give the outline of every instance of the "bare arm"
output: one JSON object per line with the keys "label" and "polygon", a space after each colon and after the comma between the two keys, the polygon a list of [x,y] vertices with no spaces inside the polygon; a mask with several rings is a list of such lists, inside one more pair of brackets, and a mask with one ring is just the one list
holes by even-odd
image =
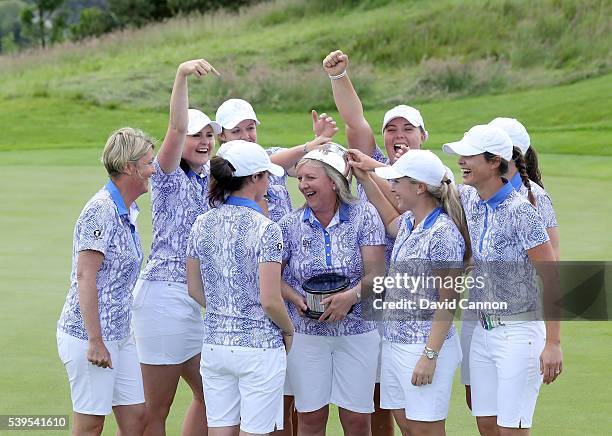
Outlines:
{"label": "bare arm", "polygon": [[103,341],[99,316],[98,292],[96,280],[98,272],[102,264],[104,257],[102,252],[91,250],[85,250],[78,253],[77,268],[77,281],[79,304],[84,323],[88,337],[88,343],[87,360],[97,366],[104,368],[108,367],[112,369],[112,363],[110,354]]}
{"label": "bare arm", "polygon": [[286,149],[276,152],[270,156],[270,160],[274,163],[282,167],[289,172],[306,153],[315,149],[321,145],[331,141],[329,137],[316,137],[314,140]]}
{"label": "bare arm", "polygon": [[281,280],[280,276],[281,268],[281,264],[276,262],[263,262],[259,264],[259,274],[260,300],[264,311],[269,318],[282,330],[284,334],[292,335],[294,330],[293,326],[286,309],[281,293]]}
{"label": "bare arm", "polygon": [[201,274],[200,263],[199,259],[193,258],[188,256],[186,261],[187,277],[188,292],[191,298],[192,298],[202,306],[206,308],[206,304],[204,294],[204,287]]}
{"label": "bare arm", "polygon": [[561,372],[563,368],[563,356],[561,347],[560,322],[554,313],[549,312],[558,306],[556,306],[559,296],[559,278],[557,269],[555,263],[555,254],[552,246],[550,242],[546,242],[527,251],[529,258],[536,266],[538,274],[542,280],[544,291],[544,304],[546,331],[546,340],[544,349],[540,357],[540,370],[544,377],[544,383],[549,384],[553,382]]}
{"label": "bare arm", "polygon": [[556,227],[551,227],[546,229],[547,233],[549,236],[550,240],[556,260],[559,261],[560,259],[560,242],[558,228]]}
{"label": "bare arm", "polygon": [[[350,80],[348,73],[342,77],[331,81],[332,90],[334,97],[335,103],[341,117],[344,121],[347,140],[350,146],[358,149],[370,157],[373,154],[376,146],[375,138],[372,130],[364,115],[362,104]],[[347,70],[349,62],[348,56],[341,51],[337,50],[330,53],[323,61],[323,67],[326,73],[331,76],[337,76]]]}
{"label": "bare arm", "polygon": [[[284,300],[292,303],[297,308],[300,315],[304,316],[307,309],[306,299],[301,295],[292,287],[284,280],[283,280],[281,275],[281,294]],[[282,272],[286,266],[286,262],[284,260],[281,267]]]}
{"label": "bare arm", "polygon": [[185,140],[188,124],[188,94],[187,77],[193,74],[196,78],[200,78],[206,75],[211,71],[217,75],[219,74],[208,62],[203,59],[192,60],[187,61],[179,65],[176,75],[172,91],[170,102],[170,111],[168,128],[163,142],[157,157],[161,168],[164,173],[168,174],[175,170],[179,165]]}

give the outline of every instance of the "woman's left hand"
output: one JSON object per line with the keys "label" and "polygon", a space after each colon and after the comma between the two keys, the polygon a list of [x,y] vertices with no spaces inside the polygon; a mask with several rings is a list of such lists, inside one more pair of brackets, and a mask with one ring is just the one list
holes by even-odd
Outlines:
{"label": "woman's left hand", "polygon": [[313,131],[316,137],[322,136],[330,138],[334,136],[338,132],[338,128],[333,118],[325,113],[318,115],[316,110],[312,110],[311,114],[313,123]]}
{"label": "woman's left hand", "polygon": [[436,365],[436,359],[430,359],[423,355],[422,355],[418,361],[413,372],[411,382],[415,386],[421,386],[431,384],[433,380],[433,376],[435,371]]}
{"label": "woman's left hand", "polygon": [[560,344],[556,343],[546,342],[544,349],[540,356],[540,372],[543,376],[543,381],[546,385],[554,382],[561,373],[563,369],[563,353]]}
{"label": "woman's left hand", "polygon": [[350,291],[340,292],[325,298],[320,303],[327,307],[325,311],[318,321],[337,322],[343,320],[356,301],[356,297],[353,291],[349,290]]}

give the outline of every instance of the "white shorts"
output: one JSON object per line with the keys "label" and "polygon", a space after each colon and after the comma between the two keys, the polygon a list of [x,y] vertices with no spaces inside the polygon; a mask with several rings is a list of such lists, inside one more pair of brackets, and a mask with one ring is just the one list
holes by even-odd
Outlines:
{"label": "white shorts", "polygon": [[404,409],[407,420],[430,422],[447,419],[454,376],[461,361],[461,350],[459,340],[456,334],[444,341],[437,360],[432,383],[424,386],[414,386],[411,382],[413,372],[416,365],[423,354],[425,343],[406,344],[383,341],[381,381],[381,409]]}
{"label": "white shorts", "polygon": [[166,365],[183,363],[201,352],[203,336],[203,323],[200,305],[189,296],[186,284],[176,282],[160,281],[151,281],[139,279],[134,289],[134,297],[132,323],[140,362],[151,365]]}
{"label": "white shorts", "polygon": [[120,341],[103,341],[110,354],[113,369],[95,366],[87,360],[88,341],[76,338],[58,330],[57,335],[58,354],[67,371],[70,385],[73,408],[75,412],[83,414],[104,416],[112,413],[112,407],[117,406],[141,404],[145,402],[143,385],[141,372],[135,345],[132,336]]}
{"label": "white shorts", "polygon": [[283,386],[285,378],[287,361],[284,347],[276,348],[257,348],[203,344],[201,359],[201,371],[208,423],[208,427],[226,427],[240,424],[240,430],[249,433],[267,433],[283,428]]}
{"label": "white shorts", "polygon": [[497,416],[497,424],[502,427],[515,428],[530,428],[540,387],[543,379],[540,370],[539,358],[545,344],[545,327],[542,321],[507,322],[507,325],[497,327],[491,330],[486,330],[479,324],[474,331],[470,354],[470,368],[472,411],[473,416]]}
{"label": "white shorts", "polygon": [[380,338],[378,331],[375,330],[364,334],[343,336],[319,336],[296,333],[288,358],[287,375],[294,393],[296,410],[303,413],[315,411],[331,403],[350,411],[361,413],[372,413],[374,409],[373,399]]}
{"label": "white shorts", "polygon": [[464,310],[462,313],[460,335],[460,340],[462,353],[461,372],[461,383],[464,385],[470,385],[469,359],[470,353],[470,349],[473,333],[476,326],[479,323],[477,313],[476,311]]}

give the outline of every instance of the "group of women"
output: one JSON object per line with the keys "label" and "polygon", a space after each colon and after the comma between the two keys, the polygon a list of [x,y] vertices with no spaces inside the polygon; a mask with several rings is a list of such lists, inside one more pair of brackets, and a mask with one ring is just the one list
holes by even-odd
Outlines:
{"label": "group of women", "polygon": [[[392,435],[392,416],[404,435],[444,434],[454,374],[460,364],[468,402],[482,435],[528,434],[540,385],[554,381],[562,369],[559,323],[538,321],[537,288],[522,286],[518,295],[510,282],[470,296],[474,300],[492,298],[513,299],[512,312],[464,313],[460,340],[453,325],[453,314],[443,308],[374,322],[368,300],[374,278],[405,271],[418,261],[427,261],[428,274],[443,274],[435,262],[456,265],[444,273],[458,275],[469,262],[515,261],[533,265],[558,258],[558,238],[552,202],[543,189],[535,155],[525,128],[516,120],[503,118],[470,129],[460,141],[443,145],[445,152],[458,155],[464,184],[455,185],[452,173],[432,151],[420,150],[428,135],[420,112],[402,104],[385,113],[382,129],[387,159],[377,144],[347,72],[348,56],[337,50],[323,60],[341,118],[345,121],[349,151],[329,141],[338,129],[330,117],[312,112],[315,139],[295,147],[264,149],[256,143],[259,121],[250,103],[239,99],[226,100],[217,110],[214,121],[197,109],[189,109],[187,79],[220,73],[203,58],[179,65],[172,91],[168,129],[157,156],[153,154],[154,141],[138,129],[123,128],[110,135],[102,156],[110,180],[85,206],[75,226],[70,289],[57,327],[58,351],[69,378],[74,413],[73,434],[101,434],[105,416],[113,410],[121,435],[162,435],[180,377],[190,386],[193,397],[183,422],[183,435],[292,434],[292,425],[299,435],[325,435],[330,404],[337,404],[344,435]],[[325,273],[341,274],[349,285],[323,299],[324,312],[317,320],[309,316],[305,283]],[[150,256],[141,272],[142,252],[135,222],[138,209],[135,202],[151,183],[153,234]],[[457,296],[452,286],[419,289],[419,295],[435,301],[450,301]],[[294,210],[285,184],[287,176],[295,176],[306,203]],[[389,289],[386,298],[401,298],[403,289]],[[351,173],[358,179],[357,198],[351,192]],[[546,289],[555,278],[542,273]],[[221,142],[215,156],[215,137]]]}

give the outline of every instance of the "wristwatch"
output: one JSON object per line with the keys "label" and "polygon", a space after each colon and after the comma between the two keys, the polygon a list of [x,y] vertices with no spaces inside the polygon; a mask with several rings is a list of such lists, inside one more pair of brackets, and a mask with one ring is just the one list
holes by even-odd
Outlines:
{"label": "wristwatch", "polygon": [[423,352],[423,353],[428,359],[432,360],[436,359],[439,355],[439,352],[435,351],[435,350],[426,346],[425,345]]}

